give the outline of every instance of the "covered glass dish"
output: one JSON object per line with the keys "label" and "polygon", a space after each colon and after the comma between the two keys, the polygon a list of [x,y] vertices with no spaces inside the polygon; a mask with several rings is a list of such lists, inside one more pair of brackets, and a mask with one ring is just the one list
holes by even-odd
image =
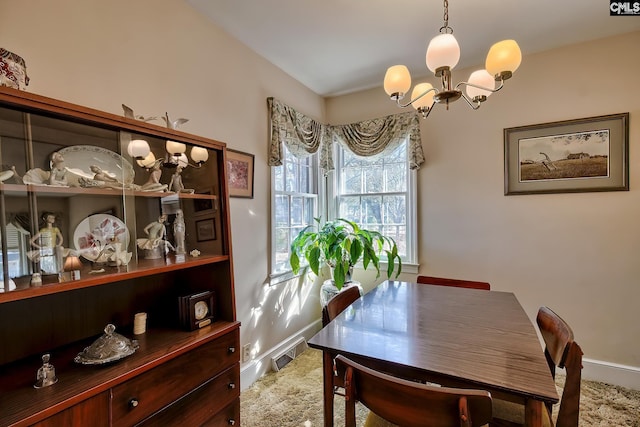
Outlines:
{"label": "covered glass dish", "polygon": [[139,346],[137,340],[130,340],[122,335],[115,333],[115,326],[109,323],[104,330],[105,333],[95,341],[90,346],[86,348],[74,358],[75,362],[88,365],[102,364],[118,360],[133,354]]}

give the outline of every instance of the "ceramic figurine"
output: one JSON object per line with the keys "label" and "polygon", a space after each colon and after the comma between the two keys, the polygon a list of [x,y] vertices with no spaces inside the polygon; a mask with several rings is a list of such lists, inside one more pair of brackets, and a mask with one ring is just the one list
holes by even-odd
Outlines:
{"label": "ceramic figurine", "polygon": [[185,234],[186,228],[184,220],[184,215],[182,209],[178,209],[176,213],[176,217],[173,224],[173,229],[175,249],[176,255],[182,255],[186,254],[185,243]]}
{"label": "ceramic figurine", "polygon": [[167,219],[167,215],[162,213],[157,220],[147,225],[143,230],[147,237],[137,239],[137,244],[140,249],[144,250],[144,259],[154,259],[162,257],[163,253],[167,253],[169,249],[174,250],[176,249],[166,239],[166,228],[165,223]]}
{"label": "ceramic figurine", "polygon": [[186,189],[183,183],[181,174],[183,170],[183,166],[179,165],[176,168],[176,170],[172,176],[169,186],[169,190],[178,193],[187,193],[192,194],[196,191],[192,189]]}
{"label": "ceramic figurine", "polygon": [[155,191],[162,192],[167,190],[168,186],[167,184],[161,184],[160,180],[162,173],[161,164],[162,160],[157,160],[147,169],[149,172],[149,177],[146,183],[142,185],[141,189],[144,191]]}
{"label": "ceramic figurine", "polygon": [[68,184],[66,175],[67,171],[65,166],[64,157],[59,152],[54,152],[51,156],[51,163],[52,165],[48,181],[48,185],[61,186],[67,186]]}
{"label": "ceramic figurine", "polygon": [[165,122],[168,128],[173,129],[178,129],[179,126],[189,121],[187,120],[189,119],[182,118],[172,121],[170,120],[167,112],[165,112],[165,116],[161,117]]}
{"label": "ceramic figurine", "polygon": [[63,265],[62,260],[64,256],[65,250],[62,245],[64,241],[60,229],[54,225],[56,218],[53,213],[45,213],[43,217],[45,224],[32,238],[30,242],[36,250],[29,251],[27,255],[32,261],[40,263],[40,270],[46,274],[56,274],[61,272]]}

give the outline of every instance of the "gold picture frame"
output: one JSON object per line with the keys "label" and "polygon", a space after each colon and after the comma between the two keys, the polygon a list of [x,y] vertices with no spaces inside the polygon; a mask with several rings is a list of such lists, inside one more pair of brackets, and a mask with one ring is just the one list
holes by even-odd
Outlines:
{"label": "gold picture frame", "polygon": [[226,162],[229,191],[229,197],[253,198],[254,176],[254,156],[253,154],[227,149]]}

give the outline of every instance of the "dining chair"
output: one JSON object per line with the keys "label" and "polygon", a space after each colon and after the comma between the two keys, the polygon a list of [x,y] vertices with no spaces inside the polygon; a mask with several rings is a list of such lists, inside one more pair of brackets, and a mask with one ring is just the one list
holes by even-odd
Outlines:
{"label": "dining chair", "polygon": [[479,390],[451,388],[432,386],[402,379],[368,368],[341,355],[335,357],[335,364],[345,372],[345,427],[356,427],[355,410],[356,401],[360,402],[370,410],[391,423],[405,427],[472,427],[486,425],[492,418],[492,401],[490,392]]}
{"label": "dining chair", "polygon": [[485,290],[490,290],[490,285],[488,282],[472,281],[469,280],[455,279],[438,277],[419,275],[417,277],[417,283],[434,285],[447,286],[460,287],[465,288]]}
{"label": "dining chair", "polygon": [[[567,427],[577,427],[579,418],[580,389],[583,352],[580,347],[574,340],[574,335],[572,329],[564,320],[548,307],[543,306],[539,309],[536,320],[540,332],[545,343],[544,353],[552,375],[555,380],[556,368],[565,369],[566,377],[555,425],[552,418],[552,406],[548,405],[543,412],[544,426]],[[519,405],[515,418],[512,410],[510,415],[504,409],[505,405],[500,401],[494,400],[494,409],[496,413],[490,426],[519,426],[523,424],[524,412],[523,405]]]}
{"label": "dining chair", "polygon": [[360,297],[360,291],[358,286],[351,286],[345,289],[344,289],[335,296],[323,307],[322,316],[323,327],[327,325],[332,320]]}
{"label": "dining chair", "polygon": [[[322,323],[324,327],[337,316],[360,297],[360,290],[358,286],[352,286],[342,290],[339,293],[329,300],[322,310]],[[344,372],[340,371],[335,371],[333,381],[334,387],[333,385],[334,394],[344,396],[344,391],[343,376]]]}

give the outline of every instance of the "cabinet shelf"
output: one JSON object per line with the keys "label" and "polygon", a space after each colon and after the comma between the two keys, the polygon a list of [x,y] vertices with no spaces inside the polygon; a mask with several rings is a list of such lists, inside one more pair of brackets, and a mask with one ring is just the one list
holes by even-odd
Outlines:
{"label": "cabinet shelf", "polygon": [[142,191],[105,189],[95,188],[67,187],[58,186],[40,185],[9,184],[1,183],[0,189],[5,195],[14,196],[24,195],[30,192],[45,196],[49,195],[53,197],[65,197],[91,195],[123,197],[124,196],[131,196],[149,198],[175,198],[176,200],[183,199],[217,200],[217,196],[209,194],[198,194],[180,193],[162,192]]}
{"label": "cabinet shelf", "polygon": [[228,261],[230,256],[224,255],[201,255],[197,258],[189,257],[184,261],[176,261],[174,255],[165,259],[151,260],[139,260],[137,264],[131,263],[126,267],[106,267],[104,273],[90,274],[91,267],[84,267],[81,271],[81,279],[71,281],[50,283],[39,286],[31,286],[27,283],[16,289],[5,292],[0,292],[0,304],[30,298],[106,284],[161,273],[204,265]]}

